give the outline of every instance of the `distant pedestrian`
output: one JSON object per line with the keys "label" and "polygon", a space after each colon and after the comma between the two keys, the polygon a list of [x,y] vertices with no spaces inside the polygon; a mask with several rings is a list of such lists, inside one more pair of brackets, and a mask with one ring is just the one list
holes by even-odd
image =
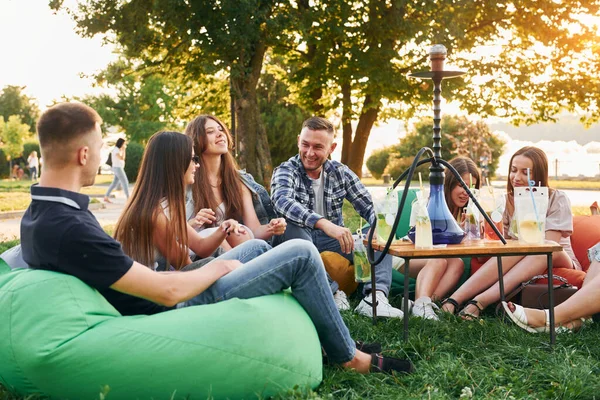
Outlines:
{"label": "distant pedestrian", "polygon": [[116,143],[115,147],[111,150],[112,168],[114,178],[107,191],[104,198],[105,202],[111,203],[109,198],[110,194],[117,186],[120,182],[127,199],[129,198],[129,185],[127,177],[124,170],[126,154],[126,144],[125,139],[119,138]]}
{"label": "distant pedestrian", "polygon": [[36,151],[32,151],[29,156],[27,161],[28,163],[28,168],[30,172],[31,180],[33,181],[37,181],[39,168],[39,159]]}
{"label": "distant pedestrian", "polygon": [[24,174],[25,159],[24,158],[22,152],[18,157],[12,160],[12,165],[11,178],[15,180],[21,180]]}

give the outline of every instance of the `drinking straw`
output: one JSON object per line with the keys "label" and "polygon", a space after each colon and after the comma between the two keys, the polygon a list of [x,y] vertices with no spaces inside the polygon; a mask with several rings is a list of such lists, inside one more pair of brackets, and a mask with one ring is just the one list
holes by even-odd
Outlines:
{"label": "drinking straw", "polygon": [[538,230],[542,231],[541,230],[541,226],[539,221],[539,217],[538,213],[537,208],[533,194],[533,186],[535,183],[534,181],[530,179],[530,168],[527,168],[527,178],[530,195],[533,204],[535,216],[536,218],[536,223],[538,227]]}
{"label": "drinking straw", "polygon": [[470,183],[469,185],[469,189],[472,189],[473,187],[472,176],[473,175],[469,174],[469,179]]}
{"label": "drinking straw", "polygon": [[494,204],[494,207],[496,207],[495,196],[494,190],[492,186],[490,185],[489,180],[486,176],[486,183],[488,190],[492,195],[493,200]]}
{"label": "drinking straw", "polygon": [[422,174],[423,173],[419,172],[419,177],[420,189],[424,196],[424,190],[422,178]]}

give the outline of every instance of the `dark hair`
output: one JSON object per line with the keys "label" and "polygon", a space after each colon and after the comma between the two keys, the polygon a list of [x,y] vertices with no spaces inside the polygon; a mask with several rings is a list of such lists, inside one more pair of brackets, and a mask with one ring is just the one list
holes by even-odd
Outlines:
{"label": "dark hair", "polygon": [[88,133],[94,129],[97,123],[101,124],[102,120],[98,113],[90,107],[82,103],[71,102],[73,103],[61,103],[53,106],[44,112],[39,119],[37,125],[37,130],[40,146],[40,150],[46,164],[62,163],[68,158],[63,151],[53,150],[52,147],[57,146],[63,147],[71,141]]}
{"label": "dark hair", "polygon": [[96,111],[87,105],[80,103],[62,103],[54,106],[45,111],[38,120],[37,127],[37,131],[39,138],[40,146],[44,147],[52,143],[65,143],[94,129],[96,123],[102,123],[102,119]]}
{"label": "dark hair", "polygon": [[211,115],[199,115],[188,124],[185,129],[185,134],[193,140],[195,153],[200,159],[200,165],[197,169],[195,175],[195,182],[192,186],[192,196],[194,203],[194,214],[203,208],[209,208],[216,212],[219,205],[216,201],[213,192],[211,188],[203,155],[207,147],[207,135],[205,129],[206,121],[212,120],[219,124],[227,138],[228,146],[229,151],[221,156],[221,162],[219,174],[221,181],[221,187],[223,202],[225,205],[225,218],[231,218],[241,221],[243,210],[242,196],[243,184],[238,172],[239,167],[231,153],[233,146],[233,140],[225,124],[216,117]]}
{"label": "dark hair", "polygon": [[116,142],[116,147],[120,149],[123,145],[125,143],[125,139],[121,138],[119,138]]}
{"label": "dark hair", "polygon": [[324,130],[331,134],[335,134],[335,130],[333,124],[328,120],[324,118],[320,117],[316,117],[314,116],[304,121],[302,125],[302,129],[307,128],[314,131]]}
{"label": "dark hair", "polygon": [[[475,178],[474,187],[479,190],[481,184],[480,179],[481,181],[480,173],[474,161],[467,157],[459,157],[452,158],[449,162],[457,171],[461,177],[466,174],[470,174]],[[454,217],[459,221],[460,221],[462,210],[452,202],[451,193],[456,186],[460,184],[458,180],[449,170],[445,172],[444,190],[446,201],[449,209]],[[464,182],[469,186],[471,182]]]}
{"label": "dark hair", "polygon": [[178,254],[163,254],[169,264],[180,270],[184,265],[188,255],[188,247],[187,224],[185,216],[185,173],[189,166],[192,158],[192,139],[178,132],[162,131],[154,134],[149,140],[142,159],[137,180],[132,195],[116,224],[114,238],[121,243],[125,253],[135,260],[152,268],[154,261],[154,233],[155,221],[159,212],[163,212],[162,201],[167,200],[169,222],[166,234],[167,240],[177,241],[178,246],[167,246],[169,250],[179,249]]}

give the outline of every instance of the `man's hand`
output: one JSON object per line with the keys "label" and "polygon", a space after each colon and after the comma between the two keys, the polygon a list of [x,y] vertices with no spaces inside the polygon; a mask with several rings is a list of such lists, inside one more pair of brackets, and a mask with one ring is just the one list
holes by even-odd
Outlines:
{"label": "man's hand", "polygon": [[330,237],[335,239],[339,241],[342,253],[349,254],[353,251],[354,244],[354,240],[351,231],[347,228],[339,226],[325,219],[320,219],[315,226],[316,227],[321,230]]}
{"label": "man's hand", "polygon": [[285,232],[287,225],[286,220],[283,218],[277,218],[271,220],[268,225],[268,232],[273,235],[281,235]]}
{"label": "man's hand", "polygon": [[216,219],[215,212],[211,209],[205,209],[200,210],[193,219],[189,220],[190,225],[195,229],[202,227],[204,224],[209,225],[213,223]]}

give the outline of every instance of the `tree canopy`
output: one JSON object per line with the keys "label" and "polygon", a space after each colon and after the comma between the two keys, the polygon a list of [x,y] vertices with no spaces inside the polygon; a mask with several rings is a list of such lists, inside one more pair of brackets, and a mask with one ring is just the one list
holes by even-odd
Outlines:
{"label": "tree canopy", "polygon": [[278,48],[299,71],[292,79],[299,87],[301,97],[312,111],[320,114],[340,111],[344,139],[341,159],[360,175],[368,135],[375,121],[391,117],[405,119],[430,108],[432,84],[407,78],[408,71],[430,70],[427,51],[432,44],[442,43],[449,49],[448,62],[467,72],[466,78],[444,81],[444,98],[458,100],[467,112],[484,117],[496,115],[509,118],[515,123],[549,120],[562,110],[583,111],[587,123],[598,120],[600,113],[598,102],[600,87],[600,49],[597,30],[585,17],[598,14],[600,1],[555,1],[551,0],[504,2],[442,0],[423,2],[365,0],[348,2],[343,0],[311,1],[298,1],[297,30]]}
{"label": "tree canopy", "polygon": [[2,143],[2,147],[5,153],[14,159],[22,155],[23,151],[23,144],[26,139],[31,138],[32,134],[29,130],[29,125],[22,123],[21,118],[16,115],[11,115],[6,122],[0,120],[0,136]]}
{"label": "tree canopy", "polygon": [[[235,99],[236,127],[239,140],[241,163],[260,181],[268,181],[272,168],[266,133],[260,117],[256,92],[266,51],[285,25],[290,5],[286,1],[267,0],[214,1],[206,0],[183,1],[157,0],[152,1],[138,0],[129,1],[96,0],[78,2],[76,8],[70,10],[82,35],[106,34],[106,39],[121,46],[126,57],[139,60],[142,67],[161,71],[169,76],[187,81],[192,81],[204,75],[225,71],[229,72],[232,93]],[[63,5],[61,0],[54,0],[49,3],[53,9],[60,9]]]}
{"label": "tree canopy", "polygon": [[19,117],[21,122],[27,125],[30,132],[35,132],[37,120],[40,114],[40,111],[36,100],[23,93],[25,86],[17,86],[9,85],[4,87],[0,93],[0,117],[3,117],[5,121],[8,121],[9,117],[14,115]]}
{"label": "tree canopy", "polygon": [[[447,115],[442,118],[441,124],[444,128],[444,133],[441,140],[442,152],[442,159],[449,160],[457,155],[469,157],[478,165],[482,156],[488,154],[489,164],[489,176],[494,176],[505,144],[501,138],[492,133],[487,125],[483,121],[471,122],[465,117],[459,117]],[[391,156],[396,160],[390,160],[388,166],[392,167],[392,171],[386,171],[396,178],[400,172],[408,168],[418,150],[423,147],[432,147],[432,130],[433,120],[429,116],[419,120],[400,142],[389,150]],[[428,166],[423,166],[418,170],[427,176]]]}
{"label": "tree canopy", "polygon": [[[600,62],[597,27],[591,25],[588,16],[599,14],[600,0],[527,0],[508,2],[445,0],[415,2],[400,0],[278,0],[245,0],[226,2],[214,0],[193,0],[177,2],[166,0],[143,1],[85,0],[70,10],[82,35],[100,34],[122,47],[126,57],[144,69],[163,73],[171,78],[192,81],[206,75],[223,74],[228,76],[234,98],[242,162],[259,180],[265,181],[270,173],[271,163],[264,124],[259,111],[257,89],[270,48],[285,60],[286,80],[292,84],[301,107],[314,114],[325,115],[341,123],[343,135],[342,160],[360,175],[370,130],[376,122],[392,117],[406,119],[431,109],[431,82],[408,79],[407,72],[429,69],[428,48],[437,42],[448,47],[448,63],[467,72],[464,78],[444,81],[443,96],[448,100],[458,100],[465,111],[484,118],[495,115],[508,118],[517,123],[551,120],[562,110],[581,112],[586,123],[599,120]],[[54,9],[62,8],[62,0],[49,2]]]}

